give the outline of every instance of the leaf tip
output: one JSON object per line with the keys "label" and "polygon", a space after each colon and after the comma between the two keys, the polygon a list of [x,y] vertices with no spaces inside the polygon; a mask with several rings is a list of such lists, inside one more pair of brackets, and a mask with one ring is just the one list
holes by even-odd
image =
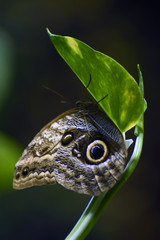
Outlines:
{"label": "leaf tip", "polygon": [[52,34],[49,29],[50,28],[46,27],[46,30],[49,36],[50,37],[54,37],[55,35],[56,34]]}

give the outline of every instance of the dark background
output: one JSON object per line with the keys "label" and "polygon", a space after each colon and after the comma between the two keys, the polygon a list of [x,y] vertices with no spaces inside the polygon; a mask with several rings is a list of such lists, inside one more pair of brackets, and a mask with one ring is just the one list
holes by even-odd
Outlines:
{"label": "dark background", "polygon": [[[158,239],[160,218],[159,211],[159,173],[160,169],[159,158],[159,50],[160,35],[159,30],[159,7],[153,2],[142,1],[94,0],[81,1],[69,0],[38,0],[34,1],[28,0],[2,1],[0,3],[0,38],[4,39],[8,47],[11,59],[9,71],[10,77],[10,90],[7,90],[7,96],[0,113],[0,130],[13,138],[24,148],[32,139],[37,132],[48,122],[62,112],[71,107],[66,104],[62,104],[59,97],[43,87],[45,86],[57,91],[74,102],[87,96],[87,92],[78,79],[60,57],[52,45],[44,28],[48,27],[52,33],[71,36],[83,41],[92,47],[112,57],[125,67],[135,79],[139,79],[136,66],[139,62],[143,74],[145,87],[145,97],[148,103],[148,108],[145,114],[145,136],[143,152],[140,162],[132,176],[111,202],[90,234],[86,239],[120,239]],[[90,197],[80,195],[55,185],[39,187],[18,191],[12,190],[11,186],[0,192],[0,239],[64,239],[78,219]]]}

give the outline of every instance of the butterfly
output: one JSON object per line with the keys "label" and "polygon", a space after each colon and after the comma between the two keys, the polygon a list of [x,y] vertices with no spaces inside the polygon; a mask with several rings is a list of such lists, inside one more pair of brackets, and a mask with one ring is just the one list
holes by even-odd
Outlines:
{"label": "butterfly", "polygon": [[37,185],[52,184],[58,183],[66,188],[82,194],[93,195],[99,195],[103,192],[113,187],[121,177],[127,162],[127,148],[122,134],[116,126],[100,108],[97,104],[82,102],[77,102],[76,107],[68,111],[61,114],[44,127],[33,139],[25,150],[17,163],[16,162],[13,184],[13,188],[18,189],[22,189]]}

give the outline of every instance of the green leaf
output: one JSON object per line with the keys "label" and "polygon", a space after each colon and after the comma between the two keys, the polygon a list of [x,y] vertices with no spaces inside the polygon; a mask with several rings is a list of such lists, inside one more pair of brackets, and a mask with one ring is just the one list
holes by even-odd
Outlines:
{"label": "green leaf", "polygon": [[71,37],[52,34],[47,30],[51,40],[55,48],[77,76],[88,89],[91,94],[110,118],[117,126],[122,132],[126,131],[135,126],[141,115],[142,115],[144,102],[143,103],[143,98],[137,83],[131,75],[118,63],[113,59],[108,56],[101,53],[93,49],[87,45],[80,41],[76,39]]}

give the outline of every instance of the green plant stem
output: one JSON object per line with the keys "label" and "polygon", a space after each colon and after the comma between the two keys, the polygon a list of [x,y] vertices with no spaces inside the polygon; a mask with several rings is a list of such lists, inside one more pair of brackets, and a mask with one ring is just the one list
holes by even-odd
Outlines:
{"label": "green plant stem", "polygon": [[84,212],[79,220],[71,232],[67,237],[66,240],[80,240],[85,239],[85,238],[89,233],[101,215],[105,208],[120,188],[127,180],[134,170],[137,164],[141,154],[143,142],[143,132],[140,132],[139,136],[136,139],[136,141],[133,153],[131,158],[126,169],[123,174],[122,177],[115,187],[97,197],[92,197]]}
{"label": "green plant stem", "polygon": [[[144,112],[136,126],[135,131],[136,138],[135,143],[134,149],[131,157],[120,180],[119,181],[113,188],[97,197],[92,197],[85,210],[77,223],[73,229],[67,237],[66,240],[83,240],[89,233],[97,221],[108,204],[120,188],[127,180],[130,176],[134,170],[140,158],[142,150],[143,145],[144,131]],[[144,95],[143,84],[143,80],[141,72],[139,67],[138,65],[139,79],[139,86],[142,93],[142,95]]]}

